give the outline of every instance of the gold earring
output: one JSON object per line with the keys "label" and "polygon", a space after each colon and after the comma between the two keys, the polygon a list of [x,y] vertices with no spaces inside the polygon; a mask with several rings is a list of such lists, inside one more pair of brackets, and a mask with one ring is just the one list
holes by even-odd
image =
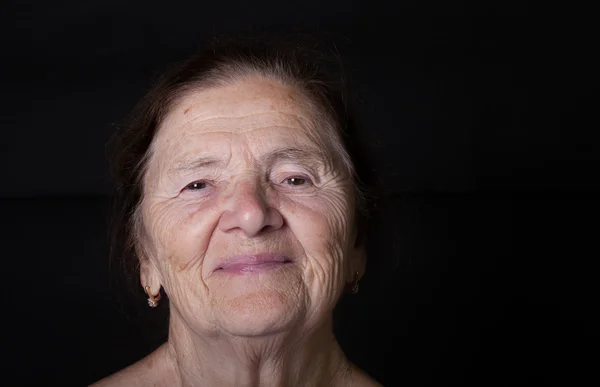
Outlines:
{"label": "gold earring", "polygon": [[355,280],[352,289],[352,294],[357,294],[359,291],[359,274],[357,271],[355,274]]}
{"label": "gold earring", "polygon": [[149,298],[148,299],[148,305],[153,308],[157,307],[158,305],[158,303],[161,298],[160,289],[157,296],[153,296],[150,291],[150,287],[146,285],[144,289]]}

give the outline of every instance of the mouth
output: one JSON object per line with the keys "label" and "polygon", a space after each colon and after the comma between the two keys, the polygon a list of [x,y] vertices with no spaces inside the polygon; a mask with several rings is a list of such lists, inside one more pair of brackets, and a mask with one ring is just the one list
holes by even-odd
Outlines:
{"label": "mouth", "polygon": [[285,266],[291,264],[293,261],[288,257],[284,255],[268,253],[258,253],[260,254],[234,256],[226,259],[214,270],[214,273],[230,274],[235,275],[240,275],[264,272]]}

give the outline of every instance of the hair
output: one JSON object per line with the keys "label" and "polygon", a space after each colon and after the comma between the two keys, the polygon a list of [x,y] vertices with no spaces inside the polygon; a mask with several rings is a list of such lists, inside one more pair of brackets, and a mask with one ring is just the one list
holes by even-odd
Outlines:
{"label": "hair", "polygon": [[356,217],[359,238],[364,244],[366,233],[366,224],[374,200],[373,189],[375,179],[361,150],[357,122],[350,105],[347,82],[339,54],[334,50],[323,50],[320,43],[304,36],[296,34],[292,36],[266,37],[216,37],[191,58],[172,67],[159,78],[135,107],[124,125],[119,126],[110,144],[112,148],[111,166],[116,188],[113,196],[110,241],[111,267],[121,270],[134,292],[140,292],[138,242],[139,207],[143,199],[143,179],[155,135],[166,116],[178,101],[191,92],[238,82],[255,74],[296,88],[307,100],[319,122],[327,124],[328,128],[324,134],[333,140],[334,151],[353,178],[357,212]]}

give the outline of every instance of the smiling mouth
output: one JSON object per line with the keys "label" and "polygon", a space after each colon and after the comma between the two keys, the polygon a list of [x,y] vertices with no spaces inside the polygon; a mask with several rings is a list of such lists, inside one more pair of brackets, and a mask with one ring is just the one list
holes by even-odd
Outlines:
{"label": "smiling mouth", "polygon": [[292,260],[282,255],[277,255],[266,253],[262,253],[262,254],[232,257],[228,259],[214,271],[221,273],[239,275],[264,272],[285,266],[291,264]]}
{"label": "smiling mouth", "polygon": [[256,264],[238,264],[230,265],[224,268],[220,268],[216,271],[229,274],[246,274],[264,272],[277,268],[284,266],[291,263],[291,261],[287,261],[283,262],[268,262]]}

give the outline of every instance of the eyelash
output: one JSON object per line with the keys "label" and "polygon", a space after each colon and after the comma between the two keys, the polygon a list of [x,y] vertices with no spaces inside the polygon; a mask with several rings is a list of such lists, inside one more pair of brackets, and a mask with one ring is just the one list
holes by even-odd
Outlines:
{"label": "eyelash", "polygon": [[[194,181],[186,186],[184,189],[185,190],[199,191],[200,190],[206,188],[206,186],[209,184],[205,181]],[[203,187],[201,188],[196,188],[192,187],[195,185],[203,185]]]}
{"label": "eyelash", "polygon": [[[304,176],[298,175],[300,176],[292,176],[288,177],[283,180],[282,184],[288,185],[296,187],[302,187],[308,185],[314,185],[310,177]],[[208,182],[200,180],[199,181],[195,181],[191,183],[184,187],[184,190],[193,191],[200,191],[204,189],[208,186]],[[292,180],[296,180],[303,181],[303,184],[286,184],[287,182]]]}
{"label": "eyelash", "polygon": [[284,183],[294,179],[295,180],[300,180],[304,181],[304,184],[297,185],[293,184],[288,184],[286,185],[299,186],[311,185],[313,184],[311,179],[305,176],[292,176],[285,179],[284,178]]}

